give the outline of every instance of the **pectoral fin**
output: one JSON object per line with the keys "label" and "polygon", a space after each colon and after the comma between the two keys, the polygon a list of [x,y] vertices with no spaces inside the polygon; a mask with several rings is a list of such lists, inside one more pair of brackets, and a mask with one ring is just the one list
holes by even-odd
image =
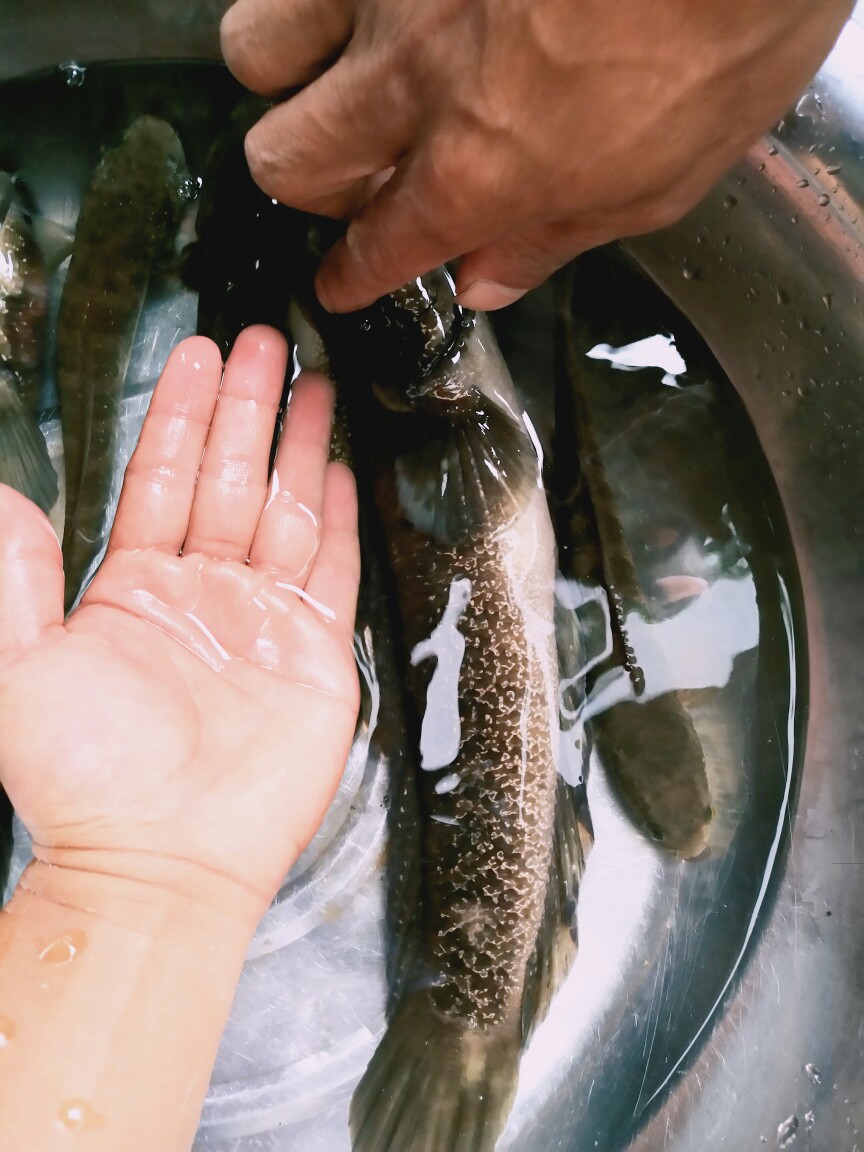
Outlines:
{"label": "pectoral fin", "polygon": [[452,406],[442,414],[427,412],[406,423],[408,448],[396,461],[397,488],[402,510],[417,530],[445,545],[453,546],[464,542],[478,532],[506,526],[519,515],[532,488],[539,483],[538,463],[535,449],[525,428],[502,408],[478,392],[468,400]]}

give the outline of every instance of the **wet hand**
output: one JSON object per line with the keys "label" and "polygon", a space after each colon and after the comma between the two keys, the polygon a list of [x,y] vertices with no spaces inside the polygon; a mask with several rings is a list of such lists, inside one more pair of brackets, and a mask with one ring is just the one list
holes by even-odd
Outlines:
{"label": "wet hand", "polygon": [[318,291],[324,305],[339,312],[355,309],[446,261],[463,256],[457,283],[466,306],[488,309],[509,303],[582,250],[622,236],[648,232],[676,220],[698,201],[727,167],[780,116],[823,59],[852,6],[851,0],[732,1],[644,0],[623,5],[600,0],[449,0],[425,5],[396,0],[237,0],[223,18],[222,43],[227,63],[241,82],[263,95],[302,89],[268,113],[249,135],[247,150],[253,175],[267,193],[297,208],[354,217],[344,240],[331,251],[319,272]]}
{"label": "wet hand", "polygon": [[286,362],[286,344],[272,329],[252,328],[241,334],[224,370],[215,344],[195,336],[175,349],[154,394],[136,453],[130,463],[106,558],[76,611],[63,621],[63,577],[59,547],[44,515],[11,489],[0,487],[0,779],[33,837],[35,854],[46,862],[169,886],[205,900],[236,899],[244,915],[260,916],[289,867],[314,833],[336,788],[353,737],[359,690],[351,643],[359,568],[354,481],[345,467],[327,462],[332,406],[332,386],[320,376],[305,376],[295,386],[270,483],[267,476],[268,458]]}

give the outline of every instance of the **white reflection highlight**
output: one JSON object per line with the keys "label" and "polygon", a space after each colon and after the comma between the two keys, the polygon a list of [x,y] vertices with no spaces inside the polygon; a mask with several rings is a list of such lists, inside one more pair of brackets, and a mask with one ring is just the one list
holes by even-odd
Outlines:
{"label": "white reflection highlight", "polygon": [[608,344],[599,344],[586,353],[586,358],[607,360],[614,368],[625,371],[633,371],[647,367],[661,368],[665,372],[662,382],[671,387],[680,387],[676,378],[686,372],[686,364],[677,349],[673,337],[657,334],[622,347],[616,348]]}
{"label": "white reflection highlight", "polygon": [[421,769],[431,771],[445,768],[457,758],[461,739],[461,726],[459,716],[459,680],[465,649],[465,637],[459,632],[458,624],[470,600],[472,589],[471,581],[465,577],[458,577],[452,581],[447,605],[438,624],[429,637],[416,645],[411,654],[411,665],[415,666],[428,659],[436,659],[436,667],[429,684],[420,737]]}

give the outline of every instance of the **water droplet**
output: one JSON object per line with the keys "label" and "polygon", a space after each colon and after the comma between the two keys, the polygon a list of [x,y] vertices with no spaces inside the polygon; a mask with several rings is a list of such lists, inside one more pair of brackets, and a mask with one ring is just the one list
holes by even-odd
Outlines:
{"label": "water droplet", "polygon": [[822,301],[827,310],[831,311],[832,303],[832,293],[827,293],[822,296]]}
{"label": "water droplet", "polygon": [[60,1123],[66,1128],[72,1130],[80,1130],[86,1127],[96,1126],[101,1123],[101,1118],[87,1102],[82,1100],[71,1100],[62,1104],[58,1112]]}
{"label": "water droplet", "polygon": [[64,965],[72,961],[76,955],[86,947],[86,938],[83,932],[77,930],[73,930],[41,946],[38,956],[40,960],[53,965]]}
{"label": "water droplet", "polygon": [[724,206],[728,209],[736,207],[738,202],[737,198],[732,194],[726,196],[723,202]]}
{"label": "water droplet", "polygon": [[815,1123],[815,1115],[812,1109],[806,1112],[804,1116],[805,1127],[808,1132],[811,1131]]}
{"label": "water droplet", "polygon": [[775,157],[778,153],[778,148],[773,144],[768,147],[768,154]]}
{"label": "water droplet", "polygon": [[178,196],[181,205],[186,206],[192,204],[197,198],[203,184],[202,178],[189,176],[182,179],[177,186]]}
{"label": "water droplet", "polygon": [[806,1074],[813,1084],[818,1085],[822,1083],[821,1071],[812,1063],[807,1063],[804,1069]]}
{"label": "water droplet", "polygon": [[778,1126],[777,1133],[777,1144],[782,1149],[790,1147],[797,1137],[799,1125],[799,1121],[796,1115],[792,1114]]}
{"label": "water droplet", "polygon": [[837,164],[826,167],[826,174],[831,175],[835,175],[839,173],[842,169],[842,165]]}
{"label": "water droplet", "polygon": [[789,305],[789,298],[784,289],[778,288],[776,291],[776,301],[778,305],[785,306]]}
{"label": "water droplet", "polygon": [[824,109],[822,100],[817,92],[810,90],[803,95],[799,100],[795,108],[796,114],[800,117],[805,117],[816,123],[825,117]]}
{"label": "water droplet", "polygon": [[6,1047],[15,1036],[16,1030],[12,1020],[6,1016],[0,1015],[0,1050]]}
{"label": "water droplet", "polygon": [[82,86],[84,82],[87,68],[74,61],[68,61],[59,65],[60,72],[64,74],[67,86],[75,88]]}
{"label": "water droplet", "polygon": [[830,198],[828,194],[822,193],[818,198],[818,202],[820,206],[827,206],[830,202]]}
{"label": "water droplet", "polygon": [[797,181],[797,186],[800,188],[807,188],[809,185],[809,180],[805,178]]}
{"label": "water droplet", "polygon": [[701,279],[701,271],[686,259],[682,268],[682,275],[686,281],[695,281]]}

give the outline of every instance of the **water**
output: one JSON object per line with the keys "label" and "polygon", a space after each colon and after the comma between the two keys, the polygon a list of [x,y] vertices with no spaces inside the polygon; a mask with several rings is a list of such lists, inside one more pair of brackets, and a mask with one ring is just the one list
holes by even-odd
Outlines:
{"label": "water", "polygon": [[[657,849],[630,821],[595,749],[587,780],[596,840],[579,900],[580,956],[523,1061],[520,1087],[506,1139],[513,1152],[554,1146],[622,1149],[698,1052],[761,927],[794,812],[806,690],[798,584],[780,505],[758,445],[735,394],[697,333],[648,281],[611,249],[587,256],[573,275],[575,334],[589,414],[638,594],[622,597],[622,620],[645,686],[604,659],[613,612],[586,548],[583,571],[566,576],[567,598],[595,666],[582,707],[587,720],[672,693],[681,702],[702,746],[713,812],[705,855],[686,863]],[[406,754],[387,637],[374,617],[356,641],[365,683],[363,721],[336,801],[321,830],[286,882],[252,946],[216,1064],[196,1152],[347,1152],[347,1102],[383,1028],[385,937],[381,867],[386,841],[385,806],[392,768]],[[0,88],[0,156],[27,181],[43,214],[70,227],[100,150],[144,111],[166,117],[179,131],[196,188],[210,144],[240,92],[224,71],[213,66],[88,66],[84,85],[70,92],[68,70]],[[569,387],[561,371],[553,289],[547,286],[494,319],[501,343],[542,446],[555,496],[565,498],[576,441],[570,415],[554,403]],[[152,284],[127,374],[115,492],[154,383],[172,345],[195,326],[195,299],[168,270]],[[62,455],[50,367],[41,399],[43,429],[55,460]],[[19,834],[17,868],[26,856],[26,840]],[[681,274],[696,277],[700,270],[688,261]]]}

